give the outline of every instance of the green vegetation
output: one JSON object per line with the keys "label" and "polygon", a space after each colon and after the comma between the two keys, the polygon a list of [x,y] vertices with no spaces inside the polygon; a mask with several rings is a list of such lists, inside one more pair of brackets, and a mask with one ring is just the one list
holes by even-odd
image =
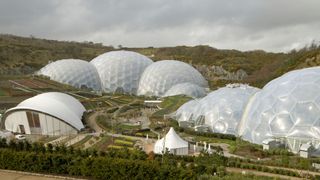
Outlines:
{"label": "green vegetation", "polygon": [[183,104],[191,99],[192,98],[182,95],[178,95],[176,96],[172,96],[164,98],[163,102],[160,105],[161,109],[152,114],[152,115],[150,118],[150,120],[154,122],[154,121],[161,120],[162,120],[164,115],[169,114],[175,111]]}
{"label": "green vegetation", "polygon": [[270,180],[281,179],[279,178],[270,177],[262,176],[257,176],[250,173],[245,174],[231,173],[227,175],[222,177],[220,177],[204,174],[206,175],[202,175],[197,179],[202,180],[232,180],[236,179],[239,180]]}
{"label": "green vegetation", "polygon": [[96,117],[96,121],[97,123],[102,129],[115,132],[116,133],[122,133],[126,131],[136,131],[140,130],[141,126],[142,125],[128,124],[119,121],[107,114],[103,115],[100,115]]}
{"label": "green vegetation", "polygon": [[91,147],[89,148],[92,149],[93,149],[97,151],[106,151],[109,145],[112,144],[112,138],[110,136],[104,135],[100,137],[100,140]]}
{"label": "green vegetation", "polygon": [[[203,172],[214,173],[218,168],[214,168],[217,164],[225,163],[225,158],[217,155],[204,155],[198,158],[193,163],[193,158],[176,158],[170,155],[165,155],[164,160],[161,164],[162,158],[157,156],[148,156],[143,152],[132,149],[131,151],[125,148],[118,149],[117,146],[113,146],[106,152],[99,152],[95,150],[86,151],[82,151],[78,149],[68,148],[63,146],[54,148],[51,144],[46,147],[38,143],[30,144],[27,142],[17,142],[11,141],[8,145],[4,140],[0,140],[0,168],[5,169],[18,170],[42,173],[48,173],[65,175],[80,176],[97,179],[142,179],[194,179]],[[215,163],[210,163],[210,170],[205,167],[202,164],[200,169],[198,165],[205,159],[209,159]],[[185,166],[188,161],[189,165]],[[220,171],[224,171],[220,167]],[[112,149],[117,148],[116,151]]]}
{"label": "green vegetation", "polygon": [[6,96],[8,94],[2,89],[0,89],[0,96]]}
{"label": "green vegetation", "polygon": [[[31,144],[27,142],[17,142],[11,141],[8,145],[0,140],[0,168],[7,169],[24,170],[34,172],[60,174],[80,176],[96,179],[123,179],[127,178],[178,179],[233,179],[239,175],[227,173],[224,167],[235,167],[298,177],[303,176],[294,171],[278,167],[313,170],[312,163],[320,163],[320,158],[302,159],[285,150],[278,149],[269,151],[263,151],[261,146],[252,144],[230,135],[215,133],[200,133],[190,129],[178,127],[177,121],[163,120],[164,115],[172,113],[191,98],[184,96],[172,96],[164,99],[160,106],[160,110],[152,114],[150,118],[152,127],[158,130],[172,126],[184,137],[190,137],[194,141],[205,141],[209,143],[224,143],[229,145],[230,152],[251,159],[225,158],[218,153],[212,155],[202,154],[198,157],[178,157],[167,154],[162,158],[153,154],[146,155],[134,148],[136,141],[129,138],[121,138],[104,135],[99,137],[87,136],[82,140],[69,148],[62,146],[54,147],[50,144],[46,147],[39,143]],[[158,138],[153,132],[140,130],[141,126],[133,124],[121,122],[121,118],[140,117],[143,106],[143,97],[115,94],[105,94],[98,96],[85,90],[80,90],[49,80],[44,77],[34,77],[16,74],[27,74],[34,71],[47,64],[49,60],[56,60],[66,58],[76,58],[89,60],[100,54],[115,49],[90,42],[82,43],[54,41],[31,38],[24,38],[7,35],[0,35],[0,74],[5,74],[0,76],[0,109],[6,109],[12,107],[25,99],[38,93],[52,91],[62,91],[72,93],[84,104],[87,109],[99,109],[106,114],[97,116],[96,122],[103,129],[128,135],[145,137],[147,133],[149,137]],[[207,46],[201,46],[191,47],[181,46],[169,48],[122,48],[128,50],[132,50],[149,56],[153,56],[155,60],[168,59],[177,59],[196,65],[204,65],[208,67],[212,65],[221,66],[225,69],[232,72],[243,69],[250,75],[242,81],[216,80],[208,78],[210,86],[213,89],[231,82],[242,82],[261,87],[271,80],[291,70],[320,65],[320,46],[312,45],[297,51],[293,51],[289,53],[269,53],[262,51],[254,51],[242,52],[234,50],[220,50]],[[29,87],[30,91],[24,91],[13,88],[8,80],[12,80],[17,83]],[[85,143],[91,143],[91,147],[84,151],[80,150]],[[251,175],[246,175],[250,180],[258,177]],[[254,160],[259,158],[266,158],[260,161]],[[49,138],[40,142],[46,142]]]}
{"label": "green vegetation", "polygon": [[87,135],[85,138],[76,143],[72,145],[74,148],[82,148],[84,144],[85,143],[91,139],[92,137],[92,135]]}
{"label": "green vegetation", "polygon": [[[18,141],[20,142],[10,141],[8,145],[5,139],[0,139],[0,168],[5,169],[20,170],[34,172],[79,176],[97,179],[106,179],[139,178],[143,177],[149,179],[205,179],[212,178],[229,179],[235,175],[226,171],[226,167],[231,167],[258,171],[295,177],[314,178],[312,175],[303,173],[299,171],[277,167],[270,166],[271,161],[256,161],[248,159],[233,158],[235,157],[227,158],[222,156],[217,153],[210,154],[202,153],[198,157],[188,156],[175,156],[170,154],[166,154],[162,157],[151,153],[147,155],[143,151],[135,150],[130,142],[133,142],[132,138],[114,138],[115,144],[111,144],[105,149],[108,151],[101,151],[101,149],[91,148],[87,150],[74,149],[73,147],[57,146],[53,147],[50,143],[46,147],[39,143],[35,143],[31,144],[26,141]],[[316,162],[320,162],[320,159],[300,159],[300,163],[305,169],[312,170],[311,163]],[[110,141],[110,137],[103,136],[104,141]],[[256,179],[256,176],[250,176],[251,179]],[[281,152],[271,152],[277,154]]]}
{"label": "green vegetation", "polygon": [[129,141],[128,141],[117,139],[117,141],[116,139],[114,143],[117,145],[126,146],[131,147],[135,144],[133,142]]}

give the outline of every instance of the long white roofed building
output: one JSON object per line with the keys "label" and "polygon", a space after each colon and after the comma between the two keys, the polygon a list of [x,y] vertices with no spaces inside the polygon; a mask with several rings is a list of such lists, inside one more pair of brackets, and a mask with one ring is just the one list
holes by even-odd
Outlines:
{"label": "long white roofed building", "polygon": [[2,126],[4,126],[6,130],[17,133],[26,134],[49,135],[60,135],[77,134],[84,126],[81,120],[83,114],[86,110],[80,102],[71,96],[63,93],[53,92],[44,93],[25,100],[19,104],[15,107],[10,109],[5,112],[2,122]]}

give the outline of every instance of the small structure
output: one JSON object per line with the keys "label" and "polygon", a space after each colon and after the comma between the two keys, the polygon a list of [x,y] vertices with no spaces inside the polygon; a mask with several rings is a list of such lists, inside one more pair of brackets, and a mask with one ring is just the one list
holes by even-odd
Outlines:
{"label": "small structure", "polygon": [[320,169],[320,164],[318,163],[312,163],[312,167],[313,167],[319,171]]}
{"label": "small structure", "polygon": [[306,144],[302,144],[299,150],[299,153],[300,157],[307,158],[311,157],[311,155],[314,150],[314,146],[310,143],[304,143]]}
{"label": "small structure", "polygon": [[178,124],[179,122],[179,127],[186,128],[190,128],[194,127],[194,122],[192,121],[179,121]]}
{"label": "small structure", "polygon": [[275,140],[277,139],[268,138],[270,139],[266,139],[262,142],[263,148],[263,150],[269,150],[279,148],[284,148],[283,145],[284,147],[283,143],[280,143],[282,142]]}
{"label": "small structure", "polygon": [[200,126],[195,126],[194,128],[196,132],[209,132],[210,130],[208,126],[206,125],[198,125]]}
{"label": "small structure", "polygon": [[162,102],[162,100],[146,100],[145,99],[144,104],[146,107],[151,107],[158,108],[159,106]]}
{"label": "small structure", "polygon": [[166,152],[167,151],[172,154],[177,155],[188,155],[188,150],[189,146],[187,141],[183,140],[175,131],[175,130],[171,127],[169,131],[163,138],[159,140],[155,143],[154,152],[157,154],[162,154]]}
{"label": "small structure", "polygon": [[9,139],[7,138],[13,137],[13,134],[9,131],[3,130],[5,131],[0,131],[0,138]]}

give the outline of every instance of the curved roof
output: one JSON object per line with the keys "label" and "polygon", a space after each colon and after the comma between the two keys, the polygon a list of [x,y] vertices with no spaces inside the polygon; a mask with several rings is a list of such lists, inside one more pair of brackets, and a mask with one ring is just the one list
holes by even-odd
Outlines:
{"label": "curved roof", "polygon": [[315,67],[292,71],[270,82],[258,93],[255,96],[250,103],[244,116],[243,117],[243,126],[242,124],[240,135],[245,139],[255,143],[261,144],[263,140],[272,137],[310,139],[308,140],[316,139],[320,140],[320,121],[319,117],[320,113],[320,67]]}
{"label": "curved roof", "polygon": [[163,145],[164,146],[170,150],[173,149],[184,148],[188,148],[188,142],[182,139],[175,131],[172,127],[171,127],[168,133],[162,139],[158,140],[155,144],[155,153],[162,153],[163,149]]}
{"label": "curved roof", "polygon": [[205,120],[204,124],[208,125],[213,132],[223,133],[228,134],[237,134],[238,130],[238,126],[241,120],[243,113],[248,102],[252,95],[256,93],[260,89],[244,85],[241,85],[237,87],[224,87],[210,93],[206,96],[200,100],[200,112],[196,116],[202,115],[205,116]]}
{"label": "curved roof", "polygon": [[163,97],[179,95],[186,95],[193,98],[199,98],[205,96],[206,94],[205,88],[199,86],[195,84],[189,83],[182,83],[172,86],[163,96]]}
{"label": "curved roof", "polygon": [[100,78],[96,69],[94,66],[86,61],[77,59],[63,59],[50,63],[38,71],[37,74],[47,76],[52,80],[62,83],[70,85],[77,88],[85,88],[83,87],[89,88],[96,91],[100,91],[101,89],[101,85]]}
{"label": "curved roof", "polygon": [[172,86],[183,83],[191,83],[203,87],[207,87],[208,84],[204,77],[194,68],[190,65],[186,63],[180,61],[174,60],[163,60],[154,63],[145,69],[140,79],[138,91],[138,95],[155,96],[163,96]]}
{"label": "curved roof", "polygon": [[72,126],[78,130],[84,128],[81,120],[83,113],[85,110],[84,106],[76,99],[69,95],[63,93],[55,92],[50,92],[46,93],[43,93],[23,101],[15,107],[7,110],[5,114],[8,114],[14,111],[21,110],[32,110],[42,112],[53,116],[63,121]]}
{"label": "curved roof", "polygon": [[178,121],[180,122],[183,121],[194,121],[195,119],[194,117],[200,109],[200,104],[198,99],[194,99],[187,102],[178,108],[178,109],[175,113],[176,116]]}
{"label": "curved roof", "polygon": [[140,77],[146,67],[153,63],[153,61],[147,57],[138,53],[129,51],[125,51],[121,50],[122,51],[113,51],[105,53],[93,59],[90,63],[95,66],[99,74],[101,80],[102,86],[103,91],[111,93],[119,91],[125,93],[136,94],[138,87]]}

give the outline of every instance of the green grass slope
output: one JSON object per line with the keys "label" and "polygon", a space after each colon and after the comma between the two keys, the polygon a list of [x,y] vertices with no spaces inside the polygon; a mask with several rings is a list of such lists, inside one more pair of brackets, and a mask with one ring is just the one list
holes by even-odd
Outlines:
{"label": "green grass slope", "polygon": [[[121,47],[125,50],[135,51],[150,57],[155,61],[167,59],[174,59],[183,61],[194,65],[221,66],[227,71],[234,72],[240,69],[244,70],[249,76],[239,82],[248,83],[254,86],[262,87],[271,80],[291,70],[320,65],[320,47],[314,44],[310,45],[298,51],[294,51],[287,53],[272,53],[259,50],[241,52],[237,50],[222,50],[207,46],[200,46],[190,47],[184,46],[155,48],[151,47],[143,48],[131,48]],[[21,37],[10,35],[0,35],[0,75],[2,70],[12,69],[22,67],[30,67],[34,70],[39,69],[50,61],[53,61],[66,58],[74,58],[86,60],[90,60],[98,55],[115,49],[110,46],[104,46],[100,43],[86,42],[81,43],[77,42],[60,41],[40,39],[32,37]],[[210,79],[210,83],[211,87],[221,86],[234,81],[224,80],[219,80],[214,82]]]}

